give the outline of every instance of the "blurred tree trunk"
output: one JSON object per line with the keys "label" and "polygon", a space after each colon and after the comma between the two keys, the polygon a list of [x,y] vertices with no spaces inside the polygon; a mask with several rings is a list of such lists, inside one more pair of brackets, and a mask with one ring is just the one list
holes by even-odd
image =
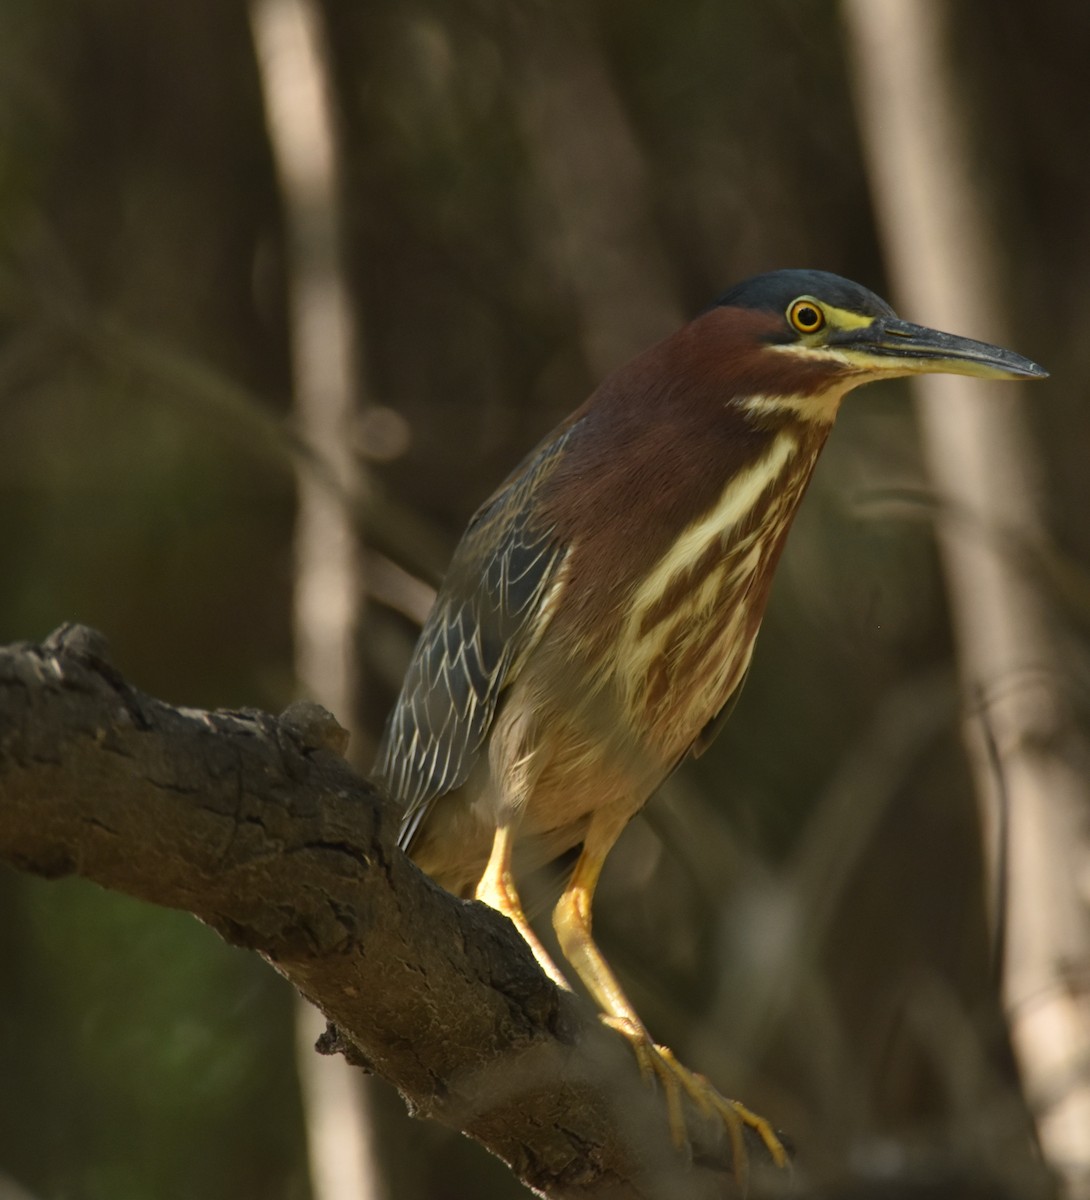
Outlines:
{"label": "blurred tree trunk", "polygon": [[652,219],[649,170],[602,53],[590,33],[583,8],[564,8],[561,21],[553,11],[530,5],[513,16],[519,114],[540,185],[546,227],[543,237],[559,280],[572,291],[588,365],[596,381],[674,329],[683,319]]}
{"label": "blurred tree trunk", "polygon": [[[318,700],[349,728],[358,728],[359,682],[356,664],[363,595],[361,561],[351,502],[366,484],[352,450],[357,414],[358,351],[341,234],[339,160],[328,58],[320,12],[313,0],[252,0],[250,15],[264,97],[268,130],[279,177],[286,229],[295,415],[299,433],[311,454],[297,459],[297,511],[295,537],[294,615],[295,674],[304,692]],[[316,1200],[381,1200],[384,1192],[372,1131],[365,1076],[341,1059],[319,1059],[313,1048],[326,1020],[302,997],[297,1001],[297,1061],[307,1129],[312,1189]]]}
{"label": "blurred tree trunk", "polygon": [[[940,501],[939,541],[949,594],[968,720],[967,734],[992,864],[1003,994],[1013,1043],[1047,1160],[1063,1177],[1070,1197],[1090,1196],[1090,997],[1075,979],[1090,962],[1090,909],[1081,890],[1087,863],[1088,790],[1077,765],[1085,759],[1062,688],[1062,664],[1041,586],[1011,549],[1041,545],[1046,537],[1039,507],[1038,465],[1018,394],[1008,383],[1001,394],[982,396],[975,381],[932,375],[915,383],[926,461]],[[959,100],[942,50],[941,7],[916,0],[846,0],[843,9],[855,66],[857,105],[894,290],[909,318],[921,313],[943,328],[1003,341],[1002,270],[994,252],[984,197],[974,184]]]}

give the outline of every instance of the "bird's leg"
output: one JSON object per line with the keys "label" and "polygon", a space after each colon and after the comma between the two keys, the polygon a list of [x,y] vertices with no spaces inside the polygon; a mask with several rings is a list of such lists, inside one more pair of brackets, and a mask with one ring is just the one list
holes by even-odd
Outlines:
{"label": "bird's leg", "polygon": [[592,901],[604,860],[627,821],[601,810],[592,817],[576,868],[554,911],[553,918],[562,953],[602,1009],[604,1022],[619,1032],[631,1043],[644,1078],[657,1077],[664,1088],[673,1140],[680,1148],[687,1140],[682,1104],[683,1091],[705,1115],[719,1115],[730,1137],[735,1174],[744,1188],[748,1167],[748,1157],[742,1132],[747,1125],[759,1135],[775,1165],[783,1167],[788,1163],[787,1153],[769,1122],[755,1114],[739,1102],[724,1097],[703,1077],[682,1066],[670,1049],[654,1043],[592,937]]}
{"label": "bird's leg", "polygon": [[503,822],[497,828],[488,863],[476,887],[475,898],[487,904],[511,920],[527,944],[544,972],[557,986],[570,991],[570,986],[531,928],[523,910],[510,868],[514,831],[513,823]]}

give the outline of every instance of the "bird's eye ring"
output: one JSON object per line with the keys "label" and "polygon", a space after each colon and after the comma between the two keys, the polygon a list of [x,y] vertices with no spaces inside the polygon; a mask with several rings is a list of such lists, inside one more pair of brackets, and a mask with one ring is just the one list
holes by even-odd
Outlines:
{"label": "bird's eye ring", "polygon": [[826,320],[824,313],[814,301],[804,298],[793,301],[787,314],[790,323],[795,330],[803,334],[813,334],[819,331],[824,327]]}

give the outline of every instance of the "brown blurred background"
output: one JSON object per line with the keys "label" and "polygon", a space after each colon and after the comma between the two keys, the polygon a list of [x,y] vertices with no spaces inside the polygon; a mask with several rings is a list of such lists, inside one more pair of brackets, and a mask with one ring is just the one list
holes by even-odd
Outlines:
{"label": "brown blurred background", "polygon": [[[358,519],[365,550],[355,751],[365,766],[416,634],[407,573],[433,583],[469,514],[514,463],[607,372],[748,273],[789,265],[832,269],[888,294],[860,142],[842,12],[828,0],[490,4],[324,0],[347,274],[358,353],[359,433],[351,445],[369,492]],[[809,1171],[824,1178],[917,1162],[1002,1177],[1011,1195],[1035,1193],[1025,1119],[996,1001],[977,805],[962,743],[954,654],[912,411],[903,388],[884,384],[849,399],[792,536],[743,698],[713,752],[681,772],[621,842],[603,880],[597,929],[655,1034],[794,1136]],[[293,266],[249,14],[241,3],[4,0],[0,23],[0,640],[38,639],[69,618],[100,628],[134,684],[179,705],[282,708],[296,696],[291,614],[296,471],[288,299]],[[263,963],[226,947],[195,922],[75,883],[47,884],[0,872],[0,1185],[71,1200],[304,1200],[310,1193],[288,989]],[[1090,56],[1090,10],[1082,0],[950,0],[946,67],[959,97],[1007,328],[956,331],[1009,343],[1051,369],[1052,381],[1027,390],[1027,412],[1053,540],[1034,567],[1070,671],[1063,688],[1084,731],[1088,715],[1090,364],[1090,157],[1085,75]],[[411,1200],[524,1195],[503,1169],[456,1135],[408,1121],[395,1094],[369,1083],[384,1195]],[[812,897],[783,887],[787,871],[816,885]]]}

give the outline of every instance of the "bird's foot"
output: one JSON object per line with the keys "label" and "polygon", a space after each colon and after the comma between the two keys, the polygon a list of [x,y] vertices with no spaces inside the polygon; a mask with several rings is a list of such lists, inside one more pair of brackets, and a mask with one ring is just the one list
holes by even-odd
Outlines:
{"label": "bird's foot", "polygon": [[603,1015],[603,1022],[624,1036],[633,1049],[645,1081],[658,1080],[666,1098],[671,1135],[676,1147],[683,1148],[689,1140],[684,1116],[683,1097],[687,1095],[703,1115],[720,1119],[725,1127],[730,1141],[734,1174],[744,1194],[748,1181],[748,1154],[745,1144],[745,1127],[752,1129],[762,1141],[773,1164],[780,1169],[790,1166],[787,1151],[770,1123],[738,1101],[722,1096],[707,1079],[683,1066],[669,1048],[653,1042],[642,1023],[630,1019]]}

